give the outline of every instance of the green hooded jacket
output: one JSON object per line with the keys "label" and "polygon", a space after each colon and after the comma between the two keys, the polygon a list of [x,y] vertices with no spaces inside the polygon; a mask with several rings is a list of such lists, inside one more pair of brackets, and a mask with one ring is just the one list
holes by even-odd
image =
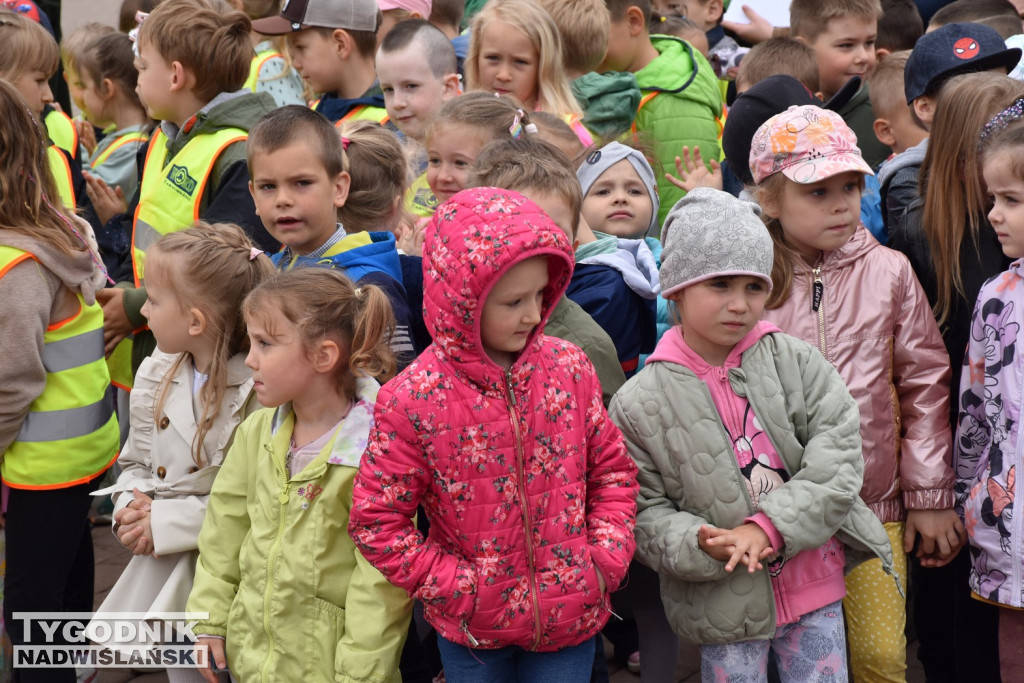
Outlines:
{"label": "green hooded jacket", "polygon": [[602,73],[590,72],[571,81],[571,89],[583,113],[582,121],[585,127],[597,136],[610,139],[614,138],[630,129],[642,96],[633,73],[625,72],[606,72]]}

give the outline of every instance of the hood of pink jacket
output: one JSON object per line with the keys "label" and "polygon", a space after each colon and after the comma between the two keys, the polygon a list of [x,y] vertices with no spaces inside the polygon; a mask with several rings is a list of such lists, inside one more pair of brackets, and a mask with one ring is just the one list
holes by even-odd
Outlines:
{"label": "hood of pink jacket", "polygon": [[[712,367],[684,341],[680,326],[675,326],[666,333],[659,342],[655,350],[645,362],[672,362],[687,367],[700,377],[706,375]],[[764,335],[781,331],[775,325],[767,321],[761,320],[733,347],[722,367],[726,368],[739,367],[742,354],[757,343]]]}
{"label": "hood of pink jacket", "polygon": [[484,389],[501,385],[503,370],[489,358],[483,347],[480,326],[484,302],[497,281],[512,267],[530,257],[547,256],[549,281],[544,293],[542,318],[516,362],[518,366],[537,351],[538,339],[551,312],[568,287],[574,264],[573,253],[567,237],[538,206],[517,192],[495,188],[472,188],[458,193],[436,210],[426,230],[423,249],[424,298],[424,318],[439,353],[444,355],[459,377]]}

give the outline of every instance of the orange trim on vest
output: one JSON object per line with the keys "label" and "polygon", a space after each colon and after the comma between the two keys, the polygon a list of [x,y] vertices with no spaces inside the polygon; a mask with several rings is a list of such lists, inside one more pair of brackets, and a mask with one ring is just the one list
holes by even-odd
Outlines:
{"label": "orange trim on vest", "polygon": [[631,132],[635,134],[637,132],[636,123],[636,116],[639,112],[643,106],[656,96],[660,94],[660,91],[654,91],[650,92],[643,96],[640,102],[637,107],[636,113],[634,116],[634,120],[631,126]]}
{"label": "orange trim on vest", "polygon": [[[351,110],[342,117],[342,118],[335,122],[335,127],[340,127],[345,122],[353,119],[356,117],[366,109],[371,107],[368,105],[359,105],[359,106]],[[387,114],[377,122],[381,125],[385,125],[389,121],[389,117]],[[372,107],[383,110],[383,107]]]}
{"label": "orange trim on vest", "polygon": [[78,317],[82,313],[83,309],[82,303],[83,302],[79,301],[79,309],[73,316],[49,325],[47,328],[47,331],[54,331],[62,327]]}
{"label": "orange trim on vest", "polygon": [[[67,157],[65,157],[65,150],[54,144],[51,146],[56,149],[58,154],[63,162],[61,166],[66,176],[67,187],[71,194],[74,203],[77,204],[77,197],[75,197],[74,186],[72,179],[72,173],[70,163]],[[68,207],[68,210],[75,211],[75,206]],[[50,169],[56,174],[56,169]]]}
{"label": "orange trim on vest", "polygon": [[24,254],[18,257],[6,266],[0,269],[0,279],[11,269],[16,265],[26,260],[30,259],[39,261],[34,255],[30,253],[26,252]]}
{"label": "orange trim on vest", "polygon": [[95,167],[103,164],[115,151],[128,144],[145,142],[149,137],[142,133],[129,133],[121,137],[102,152],[100,156],[92,160],[92,165]]}
{"label": "orange trim on vest", "polygon": [[73,487],[91,481],[105,472],[116,462],[119,456],[119,451],[117,451],[109,462],[104,465],[97,471],[73,481],[58,484],[44,485],[37,485],[15,484],[10,482],[5,478],[2,480],[7,486],[21,490],[53,490]]}

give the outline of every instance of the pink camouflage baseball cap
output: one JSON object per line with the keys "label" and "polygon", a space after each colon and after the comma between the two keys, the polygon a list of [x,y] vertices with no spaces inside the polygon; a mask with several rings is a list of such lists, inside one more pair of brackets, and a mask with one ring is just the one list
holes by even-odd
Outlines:
{"label": "pink camouflage baseball cap", "polygon": [[874,176],[873,171],[861,156],[855,133],[848,127],[839,114],[813,105],[791,107],[767,120],[756,132],[752,140],[749,162],[752,176],[757,185],[769,176],[781,172],[792,181],[802,184],[814,183],[847,171],[855,171]]}

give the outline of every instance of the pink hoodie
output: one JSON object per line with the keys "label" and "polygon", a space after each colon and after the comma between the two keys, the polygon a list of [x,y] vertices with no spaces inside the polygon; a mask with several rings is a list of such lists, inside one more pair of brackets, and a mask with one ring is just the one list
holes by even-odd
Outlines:
{"label": "pink hoodie", "polygon": [[[750,403],[735,392],[729,381],[727,370],[741,366],[743,353],[767,334],[782,333],[775,325],[762,320],[732,349],[723,366],[711,366],[686,343],[678,326],[666,333],[647,362],[667,362],[679,364],[694,372],[706,385],[724,428],[733,444],[738,466],[747,486],[747,493],[755,510],[759,509],[758,500],[786,483],[795,473],[788,473],[766,431],[761,427]],[[788,559],[777,559],[767,564],[775,599],[778,625],[795,622],[803,615],[839,600],[845,596],[844,568],[845,558],[841,544],[834,537],[818,548],[803,551]],[[782,550],[784,540],[769,517],[762,512],[756,512],[745,520],[755,523],[765,531],[773,547],[778,551]]]}

